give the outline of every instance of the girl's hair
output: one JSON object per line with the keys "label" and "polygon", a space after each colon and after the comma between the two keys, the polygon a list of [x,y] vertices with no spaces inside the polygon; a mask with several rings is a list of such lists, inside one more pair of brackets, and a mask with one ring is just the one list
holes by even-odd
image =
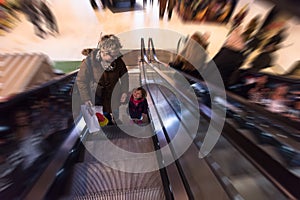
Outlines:
{"label": "girl's hair", "polygon": [[142,92],[142,98],[146,98],[147,97],[147,93],[145,89],[143,87],[139,87],[135,89],[138,90]]}

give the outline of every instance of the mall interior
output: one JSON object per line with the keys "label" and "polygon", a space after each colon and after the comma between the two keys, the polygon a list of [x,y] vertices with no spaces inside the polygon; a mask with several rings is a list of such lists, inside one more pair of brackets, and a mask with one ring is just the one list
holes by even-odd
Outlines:
{"label": "mall interior", "polygon": [[[147,200],[168,199],[182,200],[189,199],[248,199],[263,200],[300,199],[300,67],[299,63],[300,3],[294,0],[105,0],[0,0],[0,199],[50,200],[55,199]],[[121,45],[104,46],[115,40]],[[90,95],[92,100],[86,101],[85,95]]]}

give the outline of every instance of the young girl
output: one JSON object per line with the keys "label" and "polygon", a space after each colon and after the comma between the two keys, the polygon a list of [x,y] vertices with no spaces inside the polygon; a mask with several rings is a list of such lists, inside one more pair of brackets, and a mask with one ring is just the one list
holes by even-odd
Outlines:
{"label": "young girl", "polygon": [[139,88],[134,89],[130,98],[129,103],[129,115],[133,122],[139,125],[144,125],[148,123],[149,123],[148,112],[148,104],[146,99],[147,93],[145,89],[141,87],[137,87]]}

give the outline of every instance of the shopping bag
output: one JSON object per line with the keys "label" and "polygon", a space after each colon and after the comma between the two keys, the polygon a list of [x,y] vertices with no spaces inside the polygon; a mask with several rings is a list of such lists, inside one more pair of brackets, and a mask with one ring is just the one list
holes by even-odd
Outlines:
{"label": "shopping bag", "polygon": [[[100,130],[100,126],[96,115],[95,107],[92,107],[90,108],[86,105],[81,105],[81,111],[84,119],[86,123],[88,129],[90,133],[92,133]],[[91,110],[93,112],[90,112]],[[88,110],[90,109],[90,111]]]}
{"label": "shopping bag", "polygon": [[107,125],[109,121],[108,120],[103,114],[103,106],[95,106],[95,113],[98,120],[99,125],[102,127],[106,126]]}
{"label": "shopping bag", "polygon": [[103,114],[99,113],[96,112],[96,116],[98,120],[100,126],[102,127],[106,126],[109,122],[108,120]]}

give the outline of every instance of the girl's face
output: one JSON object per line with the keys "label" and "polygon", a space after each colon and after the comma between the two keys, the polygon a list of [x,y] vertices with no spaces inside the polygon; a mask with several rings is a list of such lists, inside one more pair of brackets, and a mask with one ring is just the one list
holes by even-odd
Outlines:
{"label": "girl's face", "polygon": [[137,100],[142,98],[142,91],[140,90],[134,90],[133,93],[133,97],[136,101]]}

